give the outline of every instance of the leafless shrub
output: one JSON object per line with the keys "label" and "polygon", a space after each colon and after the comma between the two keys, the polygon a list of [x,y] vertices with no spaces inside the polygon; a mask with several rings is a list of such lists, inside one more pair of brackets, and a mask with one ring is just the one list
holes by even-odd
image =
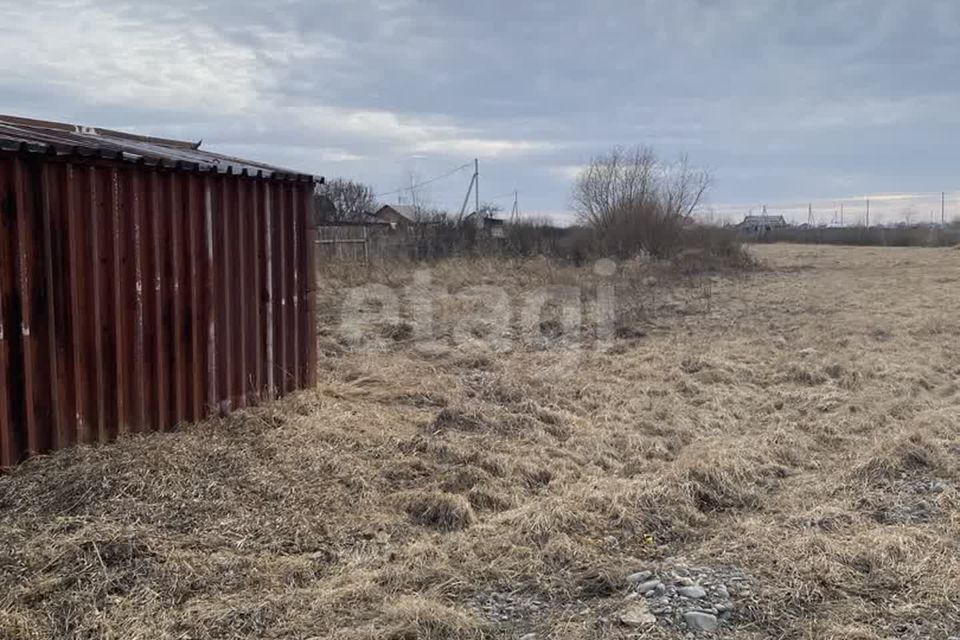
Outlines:
{"label": "leafless shrub", "polygon": [[358,222],[363,220],[364,214],[371,213],[376,209],[377,205],[373,190],[370,186],[351,180],[343,178],[335,178],[317,186],[317,197],[326,197],[333,206],[324,209],[324,220],[330,222]]}
{"label": "leafless shrub", "polygon": [[630,148],[617,147],[592,159],[576,179],[572,197],[574,208],[579,222],[594,231],[600,244],[609,255],[630,256],[642,251],[659,258],[673,257],[680,248],[682,231],[703,198],[710,184],[710,175],[705,171],[692,168],[685,156],[673,164],[662,162],[650,147],[638,146]]}
{"label": "leafless shrub", "polygon": [[754,268],[759,264],[746,250],[732,229],[703,224],[687,225],[681,233],[680,240],[682,249],[674,258],[674,263],[681,272],[718,271],[729,269],[742,270]]}

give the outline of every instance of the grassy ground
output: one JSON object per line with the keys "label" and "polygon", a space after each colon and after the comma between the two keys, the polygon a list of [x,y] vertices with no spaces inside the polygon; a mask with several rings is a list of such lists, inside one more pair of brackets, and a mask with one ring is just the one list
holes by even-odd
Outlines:
{"label": "grassy ground", "polygon": [[[380,322],[373,308],[340,327],[338,314],[346,286],[368,279],[401,287],[412,281],[404,268],[324,274],[320,385],[276,404],[164,435],[130,438],[111,446],[78,449],[35,460],[0,480],[0,638],[521,638],[684,637],[682,619],[668,613],[634,626],[623,623],[631,572],[742,578],[718,634],[738,638],[941,638],[960,633],[960,522],[958,415],[960,250],[756,246],[767,268],[747,275],[679,279],[643,265],[624,265],[615,277],[619,317],[612,349],[589,349],[597,316],[590,303],[605,280],[588,268],[559,267],[547,262],[447,261],[431,269],[432,284],[455,292],[475,283],[503,287],[515,307],[546,283],[583,287],[587,327],[573,333],[548,316],[534,340],[513,340],[523,327],[470,321],[490,303],[480,294],[435,297],[436,345],[419,345],[406,308],[400,321]],[[503,328],[510,350],[491,352],[487,337]]]}

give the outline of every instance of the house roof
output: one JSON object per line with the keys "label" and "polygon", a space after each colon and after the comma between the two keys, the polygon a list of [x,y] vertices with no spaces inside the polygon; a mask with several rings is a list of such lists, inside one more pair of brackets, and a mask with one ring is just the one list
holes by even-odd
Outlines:
{"label": "house roof", "polygon": [[142,136],[113,130],[4,115],[0,115],[0,150],[23,152],[46,155],[103,158],[150,166],[197,171],[206,171],[286,180],[307,181],[318,180],[315,176],[258,162],[245,160],[199,149],[201,143]]}
{"label": "house roof", "polygon": [[401,205],[398,204],[394,205],[384,205],[377,211],[376,215],[378,215],[385,209],[390,209],[402,217],[411,222],[415,221],[417,217],[416,208],[410,205]]}
{"label": "house roof", "polygon": [[[491,215],[483,215],[480,219],[486,222],[488,221],[493,224],[501,224],[505,222],[505,219],[501,218]],[[464,220],[475,220],[478,216],[478,212],[474,211],[464,217]]]}
{"label": "house roof", "polygon": [[746,215],[740,225],[783,224],[785,220],[782,215]]}
{"label": "house roof", "polygon": [[390,223],[381,219],[374,213],[365,212],[360,215],[360,219],[359,223],[369,225],[387,225]]}

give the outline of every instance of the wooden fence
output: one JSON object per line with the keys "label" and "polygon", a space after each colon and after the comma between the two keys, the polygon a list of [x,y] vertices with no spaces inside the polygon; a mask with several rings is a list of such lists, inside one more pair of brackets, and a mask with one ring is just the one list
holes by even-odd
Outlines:
{"label": "wooden fence", "polygon": [[334,261],[370,263],[401,259],[424,260],[473,253],[493,254],[501,251],[504,245],[503,238],[488,237],[469,225],[415,225],[393,229],[385,225],[343,224],[339,225],[320,225],[316,229],[315,253],[319,264]]}
{"label": "wooden fence", "polygon": [[368,262],[369,257],[370,231],[366,225],[321,226],[316,229],[316,254],[319,261],[342,260]]}

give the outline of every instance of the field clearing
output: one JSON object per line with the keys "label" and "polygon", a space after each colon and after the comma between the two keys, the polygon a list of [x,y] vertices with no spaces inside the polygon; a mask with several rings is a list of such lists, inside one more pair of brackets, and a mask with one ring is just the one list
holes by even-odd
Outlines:
{"label": "field clearing", "polygon": [[[399,288],[412,282],[410,268],[323,276],[320,385],[282,401],[168,434],[131,437],[111,446],[73,449],[28,462],[0,480],[0,638],[390,638],[395,640],[497,638],[683,638],[687,613],[711,602],[723,638],[943,638],[960,633],[960,353],[960,250],[773,245],[751,247],[766,268],[746,274],[677,278],[628,264],[615,276],[620,320],[612,349],[569,348],[580,338],[542,321],[539,340],[492,352],[480,334],[495,328],[459,324],[478,310],[469,296],[441,295],[434,304],[440,345],[418,346],[406,321],[376,326],[375,339],[350,337],[351,325],[338,323],[345,288],[368,280]],[[500,287],[514,300],[523,300],[545,285],[583,286],[585,300],[595,299],[595,272],[545,261],[448,260],[429,270],[433,284],[455,293],[476,283]],[[632,582],[661,581],[653,597],[638,595]],[[680,598],[676,587],[703,585],[707,597]],[[458,325],[479,339],[453,347]]]}

